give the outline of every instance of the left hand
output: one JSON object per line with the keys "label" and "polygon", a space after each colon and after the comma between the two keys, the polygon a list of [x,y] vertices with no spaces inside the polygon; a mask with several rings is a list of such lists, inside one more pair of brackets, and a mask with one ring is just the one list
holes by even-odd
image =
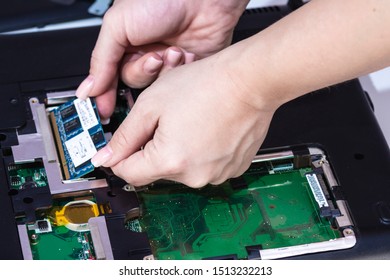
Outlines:
{"label": "left hand", "polygon": [[213,54],[230,45],[234,28],[239,18],[247,5],[248,0],[140,0],[116,0],[111,8],[105,14],[99,36],[91,57],[90,74],[80,85],[76,93],[79,98],[84,99],[88,96],[95,96],[101,119],[108,119],[114,110],[117,90],[118,78],[133,88],[140,88],[148,86],[158,77],[176,67]]}

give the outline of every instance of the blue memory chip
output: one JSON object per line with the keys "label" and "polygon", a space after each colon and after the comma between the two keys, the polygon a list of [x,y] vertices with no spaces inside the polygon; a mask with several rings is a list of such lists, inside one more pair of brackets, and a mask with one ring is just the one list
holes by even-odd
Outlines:
{"label": "blue memory chip", "polygon": [[94,167],[91,163],[91,159],[96,153],[100,149],[106,145],[103,129],[101,125],[96,105],[93,99],[89,98],[85,100],[75,99],[64,104],[55,109],[50,113],[50,117],[54,131],[60,156],[65,179],[77,179],[93,171]]}

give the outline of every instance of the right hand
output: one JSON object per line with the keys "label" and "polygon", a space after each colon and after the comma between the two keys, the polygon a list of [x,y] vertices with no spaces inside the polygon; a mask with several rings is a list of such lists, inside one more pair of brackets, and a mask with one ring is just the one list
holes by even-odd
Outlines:
{"label": "right hand", "polygon": [[278,102],[266,95],[260,94],[256,95],[256,100],[252,99],[253,90],[237,72],[237,65],[232,57],[237,57],[240,53],[231,47],[202,60],[175,69],[164,75],[143,91],[127,117],[116,131],[109,143],[92,158],[92,162],[95,167],[100,166],[110,167],[115,174],[135,186],[145,185],[160,179],[174,180],[191,187],[202,187],[208,183],[219,184],[229,178],[241,175],[248,167],[263,141]]}
{"label": "right hand", "polygon": [[102,119],[108,119],[114,110],[117,84],[119,76],[129,86],[136,88],[144,87],[150,84],[161,74],[184,63],[188,63],[215,53],[229,45],[231,42],[233,30],[240,16],[245,9],[249,0],[161,0],[157,1],[149,0],[116,0],[112,6],[105,15],[100,33],[91,57],[90,74],[78,88],[76,95],[83,99],[89,96],[97,96],[96,100]]}

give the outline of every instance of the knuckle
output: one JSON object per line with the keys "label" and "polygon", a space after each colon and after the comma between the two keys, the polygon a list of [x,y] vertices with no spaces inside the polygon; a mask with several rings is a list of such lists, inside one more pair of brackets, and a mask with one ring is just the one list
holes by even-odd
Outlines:
{"label": "knuckle", "polygon": [[121,73],[121,78],[124,83],[129,86],[135,88],[142,88],[146,87],[152,83],[155,79],[155,77],[148,76],[141,71],[138,71],[135,66],[130,66],[128,67],[123,69]]}
{"label": "knuckle", "polygon": [[219,185],[225,182],[228,178],[218,178],[218,179],[211,181],[210,184],[215,185]]}
{"label": "knuckle", "polygon": [[207,181],[203,180],[198,180],[196,181],[192,181],[187,184],[184,185],[188,185],[186,186],[196,189],[202,188],[203,187],[207,185],[208,184]]}
{"label": "knuckle", "polygon": [[208,184],[209,178],[206,174],[202,174],[202,170],[197,171],[196,168],[191,168],[188,164],[188,160],[182,157],[177,157],[169,159],[163,162],[163,171],[164,177],[171,178],[189,187],[194,188],[199,188],[203,187]]}
{"label": "knuckle", "polygon": [[210,184],[215,185],[219,185],[223,183],[231,177],[231,170],[228,168],[224,168],[219,174],[214,176],[210,181]]}
{"label": "knuckle", "polygon": [[193,188],[201,188],[205,186],[210,183],[210,175],[203,171],[199,172],[192,172],[188,174],[187,175],[183,180],[182,182],[187,186]]}
{"label": "knuckle", "polygon": [[164,165],[164,173],[168,175],[169,176],[174,176],[179,175],[184,173],[187,165],[186,160],[180,157],[172,157],[170,158],[165,160]]}
{"label": "knuckle", "polygon": [[235,172],[233,176],[235,177],[239,177],[240,176],[249,169],[250,165],[251,165],[251,161],[247,162],[246,162],[241,165],[239,169]]}
{"label": "knuckle", "polygon": [[139,82],[143,79],[142,74],[142,69],[140,69],[139,61],[137,60],[128,60],[121,65],[120,74],[122,81],[126,84],[131,87],[136,88]]}
{"label": "knuckle", "polygon": [[115,6],[112,6],[112,7],[108,9],[105,13],[103,17],[103,24],[106,24],[113,21],[117,16],[117,11],[115,10]]}
{"label": "knuckle", "polygon": [[207,177],[199,176],[196,177],[198,178],[191,178],[184,183],[186,185],[189,187],[198,189],[203,187],[209,184],[209,179],[208,181]]}

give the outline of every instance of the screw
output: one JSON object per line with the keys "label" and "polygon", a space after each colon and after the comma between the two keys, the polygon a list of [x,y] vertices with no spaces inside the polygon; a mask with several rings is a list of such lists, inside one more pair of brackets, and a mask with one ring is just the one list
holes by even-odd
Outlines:
{"label": "screw", "polygon": [[18,99],[14,98],[12,98],[11,100],[10,98],[10,103],[13,105],[17,105],[18,103]]}

